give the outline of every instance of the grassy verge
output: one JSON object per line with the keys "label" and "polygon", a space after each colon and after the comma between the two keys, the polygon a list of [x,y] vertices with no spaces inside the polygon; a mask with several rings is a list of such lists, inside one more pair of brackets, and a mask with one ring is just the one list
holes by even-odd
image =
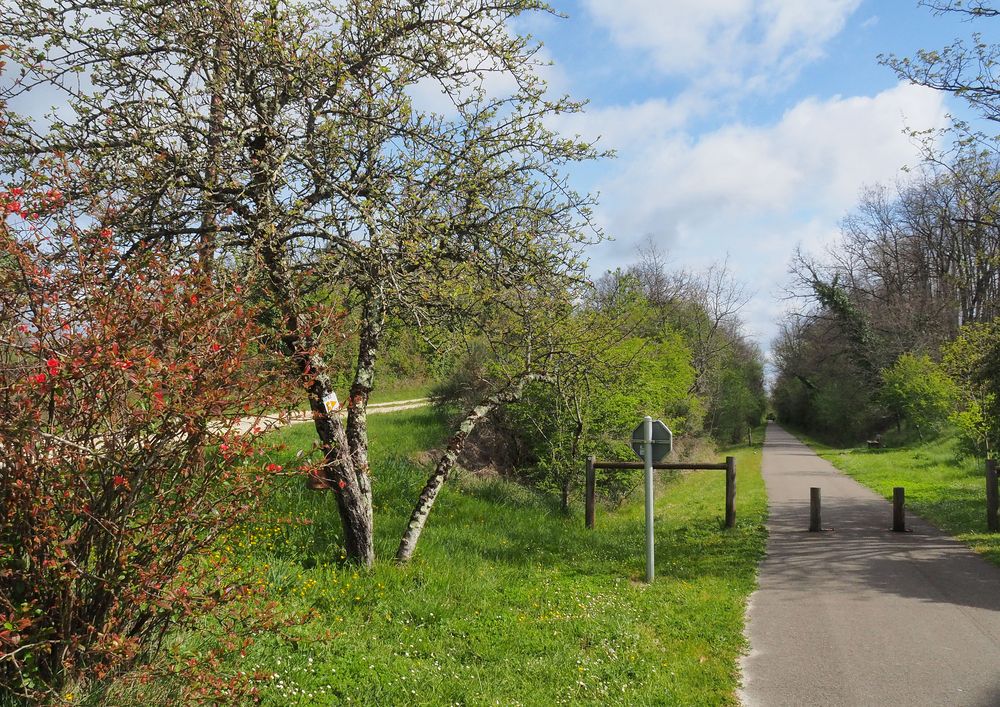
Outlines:
{"label": "grassy verge", "polygon": [[956,537],[995,563],[1000,564],[1000,535],[986,533],[985,492],[985,472],[982,460],[960,459],[956,451],[954,437],[945,437],[936,441],[893,449],[871,450],[864,448],[835,448],[804,438],[817,452],[853,478],[887,498],[891,498],[893,486],[905,486],[907,507],[943,530]]}
{"label": "grassy verge", "polygon": [[[284,611],[316,610],[320,618],[296,629],[295,640],[261,637],[238,668],[259,674],[264,704],[685,704],[734,704],[746,598],[755,586],[756,567],[764,549],[766,501],[759,471],[760,447],[734,451],[738,459],[738,526],[723,530],[724,478],[722,472],[695,472],[666,480],[659,489],[656,522],[657,581],[650,587],[638,581],[644,574],[643,513],[641,499],[616,511],[600,509],[596,531],[585,531],[581,514],[565,517],[547,500],[508,482],[469,479],[442,492],[412,564],[402,569],[383,559],[367,574],[339,564],[338,524],[330,496],[303,491],[301,479],[288,479],[260,519],[227,544],[232,562],[254,570]],[[415,496],[428,472],[410,459],[415,452],[440,445],[444,431],[431,409],[421,409],[370,418],[379,558],[391,558]],[[291,464],[295,449],[312,445],[308,425],[281,429]]]}
{"label": "grassy verge", "polygon": [[371,395],[370,404],[375,404],[428,397],[434,385],[430,383],[420,383],[418,384],[401,384],[385,390],[376,389]]}

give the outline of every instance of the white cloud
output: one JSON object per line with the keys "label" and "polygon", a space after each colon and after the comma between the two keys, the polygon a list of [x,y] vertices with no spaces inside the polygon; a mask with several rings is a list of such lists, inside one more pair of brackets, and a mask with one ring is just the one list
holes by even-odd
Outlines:
{"label": "white cloud", "polygon": [[626,105],[618,105],[595,108],[588,105],[583,113],[559,115],[550,120],[551,126],[564,135],[577,135],[588,140],[598,140],[602,148],[622,151],[665,138],[685,128],[693,118],[705,114],[709,107],[709,102],[688,92],[671,101],[658,98]]}
{"label": "white cloud", "polygon": [[[601,186],[612,229],[620,233],[642,233],[654,228],[662,219],[688,225],[718,219],[724,214],[758,217],[801,212],[807,209],[836,216],[851,208],[862,185],[891,179],[901,167],[915,159],[918,150],[904,128],[921,129],[944,126],[947,115],[941,93],[903,83],[872,97],[806,99],[787,111],[776,124],[761,126],[731,125],[695,138],[676,133],[643,143],[643,149],[622,156],[614,177]],[[632,112],[641,116],[652,110],[640,103]],[[620,116],[619,123],[627,126],[631,119]]]}
{"label": "white cloud", "polygon": [[[773,296],[780,289],[792,250],[798,243],[815,252],[836,236],[839,221],[853,208],[863,185],[893,180],[903,166],[917,162],[919,149],[903,130],[942,127],[946,122],[946,106],[941,93],[903,83],[874,96],[804,100],[787,111],[776,123],[760,126],[732,125],[695,137],[676,132],[632,144],[610,168],[611,174],[598,186],[603,198],[598,217],[617,242],[593,252],[594,268],[598,271],[631,261],[635,257],[630,245],[649,234],[677,260],[698,268],[729,255],[735,269],[769,304],[758,302],[749,314],[749,328],[769,338],[781,308]],[[639,105],[631,109],[635,116],[654,115],[661,104]],[[617,119],[623,127],[633,123],[625,108]]]}
{"label": "white cloud", "polygon": [[705,86],[728,88],[749,82],[754,84],[773,83],[776,75],[791,76],[802,65],[820,56],[824,43],[840,32],[862,0],[669,0],[586,0],[586,6],[597,22],[606,27],[620,46],[647,52],[658,69],[667,74],[685,76]]}

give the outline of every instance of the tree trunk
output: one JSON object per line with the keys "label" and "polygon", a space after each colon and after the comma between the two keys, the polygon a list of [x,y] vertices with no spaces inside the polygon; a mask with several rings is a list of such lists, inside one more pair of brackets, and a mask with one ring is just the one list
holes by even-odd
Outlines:
{"label": "tree trunk", "polygon": [[[574,463],[579,453],[579,446],[584,430],[584,424],[580,402],[579,395],[574,393],[573,398],[575,418],[575,423],[569,458],[571,463]],[[569,512],[569,502],[572,479],[572,475],[564,471],[564,476],[561,489],[561,510],[568,515]]]}
{"label": "tree trunk", "polygon": [[440,490],[455,466],[469,436],[476,426],[497,407],[501,404],[515,401],[520,398],[525,384],[530,381],[545,379],[541,374],[525,374],[512,382],[506,387],[473,408],[465,417],[449,440],[447,447],[427,481],[419,497],[400,542],[396,556],[397,563],[406,563],[411,559],[429,514]]}
{"label": "tree trunk", "polygon": [[205,169],[203,203],[198,251],[199,262],[205,272],[210,273],[213,267],[218,229],[218,187],[220,166],[222,135],[224,131],[225,109],[223,91],[227,79],[228,56],[231,42],[229,24],[230,10],[228,0],[220,0],[216,3],[214,20],[216,33],[209,81],[210,93],[210,102],[208,132],[206,138],[207,157]]}
{"label": "tree trunk", "polygon": [[338,414],[327,415],[322,399],[334,391],[328,377],[324,372],[325,364],[317,354],[307,354],[295,357],[301,361],[301,375],[308,388],[310,406],[313,412],[314,424],[321,442],[324,458],[320,473],[322,478],[333,490],[344,532],[345,552],[348,560],[369,567],[374,563],[373,524],[373,510],[370,477],[366,469],[354,468],[347,437],[342,420]]}
{"label": "tree trunk", "polygon": [[361,495],[369,500],[365,509],[368,526],[373,528],[373,498],[368,458],[367,407],[374,381],[375,365],[384,325],[385,312],[381,299],[375,296],[369,296],[364,306],[363,317],[355,376],[350,390],[347,414],[346,441]]}
{"label": "tree trunk", "polygon": [[372,497],[368,468],[355,468],[341,416],[326,413],[323,399],[334,392],[325,363],[312,337],[300,334],[300,324],[297,307],[299,301],[293,288],[283,254],[275,245],[276,238],[267,238],[262,249],[262,258],[267,268],[269,282],[283,319],[283,333],[281,339],[307,393],[323,455],[320,477],[333,490],[344,532],[345,553],[348,560],[370,568],[374,562]]}
{"label": "tree trunk", "polygon": [[357,361],[354,378],[349,394],[347,420],[347,438],[355,469],[368,471],[367,405],[374,386],[375,367],[384,328],[385,310],[381,298],[369,294],[363,309]]}

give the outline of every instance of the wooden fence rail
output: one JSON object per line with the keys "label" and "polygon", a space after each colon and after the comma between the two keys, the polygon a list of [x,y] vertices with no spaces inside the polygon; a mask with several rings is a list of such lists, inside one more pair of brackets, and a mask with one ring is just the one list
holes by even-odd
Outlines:
{"label": "wooden fence rail", "polygon": [[[725,527],[730,528],[735,527],[736,475],[734,457],[730,456],[722,463],[653,463],[653,470],[722,470],[726,471],[725,514]],[[595,528],[596,502],[596,469],[616,470],[645,469],[644,462],[599,462],[591,455],[586,462],[585,501],[585,524],[588,529]]]}
{"label": "wooden fence rail", "polygon": [[986,488],[987,510],[987,526],[989,532],[996,532],[1000,531],[1000,498],[1000,488],[998,488],[998,482],[997,463],[995,459],[988,459],[986,462]]}

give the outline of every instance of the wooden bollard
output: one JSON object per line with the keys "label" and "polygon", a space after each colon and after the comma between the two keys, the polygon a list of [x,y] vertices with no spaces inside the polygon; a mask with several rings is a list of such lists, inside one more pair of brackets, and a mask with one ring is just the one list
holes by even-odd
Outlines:
{"label": "wooden bollard", "polygon": [[736,481],[735,458],[729,455],[726,459],[726,477],[725,494],[726,498],[725,517],[725,528],[732,528],[735,526],[736,516],[736,509],[735,505],[736,497]]}
{"label": "wooden bollard", "polygon": [[1000,531],[1000,518],[998,518],[998,511],[1000,511],[1000,489],[998,489],[998,479],[996,459],[988,459],[986,462],[986,487],[987,509],[987,526],[989,532],[996,532]]}
{"label": "wooden bollard", "polygon": [[821,489],[817,487],[810,487],[810,519],[809,532],[819,532],[822,530],[821,523]]}
{"label": "wooden bollard", "polygon": [[595,526],[596,499],[595,456],[588,456],[586,461],[585,484],[585,524],[587,529],[593,529]]}
{"label": "wooden bollard", "polygon": [[905,521],[905,489],[902,487],[894,487],[893,492],[893,517],[892,532],[906,532]]}

